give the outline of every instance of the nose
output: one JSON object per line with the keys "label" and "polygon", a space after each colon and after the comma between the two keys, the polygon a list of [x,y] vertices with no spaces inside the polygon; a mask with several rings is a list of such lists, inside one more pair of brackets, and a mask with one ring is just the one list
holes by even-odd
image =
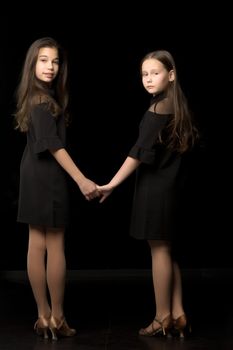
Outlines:
{"label": "nose", "polygon": [[52,61],[48,61],[48,69],[54,70],[53,69],[53,62]]}

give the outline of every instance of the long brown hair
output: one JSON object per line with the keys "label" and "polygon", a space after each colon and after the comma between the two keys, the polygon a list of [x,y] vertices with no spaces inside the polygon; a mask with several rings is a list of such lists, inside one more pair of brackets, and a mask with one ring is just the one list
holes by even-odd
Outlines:
{"label": "long brown hair", "polygon": [[172,56],[168,51],[164,50],[158,50],[149,53],[142,59],[141,64],[141,68],[144,61],[150,59],[155,59],[161,62],[167,71],[169,72],[173,69],[175,78],[170,84],[168,90],[168,95],[172,96],[173,108],[174,114],[172,114],[169,124],[167,125],[166,140],[167,147],[180,153],[184,152],[193,146],[195,142],[198,137],[198,131],[195,126],[192,117],[191,113],[188,106],[187,100],[182,90],[178,80],[176,66],[174,60]]}
{"label": "long brown hair", "polygon": [[[21,79],[17,89],[16,95],[17,105],[15,114],[16,128],[23,132],[27,131],[29,126],[31,109],[34,105],[45,102],[48,104],[48,108],[55,117],[62,113],[65,115],[66,120],[68,120],[68,114],[67,110],[68,102],[67,75],[67,60],[65,52],[58,43],[57,41],[50,37],[45,37],[37,40],[32,43],[27,52],[21,75]],[[53,82],[52,88],[54,93],[53,97],[48,89],[48,86],[36,78],[35,72],[35,68],[40,48],[46,48],[44,47],[55,48],[58,50],[59,60],[59,69],[57,77]]]}

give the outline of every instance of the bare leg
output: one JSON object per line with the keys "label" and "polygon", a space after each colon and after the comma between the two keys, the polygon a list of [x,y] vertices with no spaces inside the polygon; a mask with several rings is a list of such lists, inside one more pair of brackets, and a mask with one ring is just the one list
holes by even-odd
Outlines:
{"label": "bare leg", "polygon": [[37,305],[39,317],[49,317],[50,313],[50,308],[47,297],[46,271],[45,264],[46,245],[45,234],[45,228],[41,227],[29,225],[29,239],[27,259],[27,266],[28,276]]}
{"label": "bare leg", "polygon": [[184,312],[182,300],[182,285],[180,269],[177,263],[175,262],[173,262],[173,284],[172,303],[172,314],[174,319],[176,319],[183,314],[184,314]]}
{"label": "bare leg", "polygon": [[182,288],[181,273],[178,265],[175,261],[173,264],[173,283],[172,304],[172,310],[173,324],[173,328],[174,332],[182,338],[184,337],[187,332],[191,333],[191,327],[188,321],[184,312],[182,298]]}
{"label": "bare leg", "polygon": [[66,263],[64,249],[64,229],[60,228],[60,229],[51,228],[47,230],[46,236],[47,256],[47,279],[51,302],[51,317],[49,323],[49,327],[52,334],[52,339],[57,340],[59,336],[65,337],[71,337],[76,334],[76,330],[69,327],[64,316],[64,312],[63,307],[65,284],[66,270]]}
{"label": "bare leg", "polygon": [[64,315],[63,307],[64,295],[65,284],[66,268],[66,264],[64,250],[64,229],[47,229],[46,235],[47,257],[47,278],[48,286],[50,294],[51,301],[52,315],[60,320]]}
{"label": "bare leg", "polygon": [[170,322],[171,306],[171,297],[172,277],[173,273],[172,262],[171,257],[170,246],[167,242],[161,241],[148,241],[151,248],[152,264],[152,273],[154,289],[155,300],[156,308],[156,318],[159,322],[155,320],[146,328],[138,332],[143,335],[147,335],[153,333],[158,329],[161,329],[163,321],[165,321],[167,327]]}
{"label": "bare leg", "polygon": [[155,296],[156,312],[156,316],[158,319],[162,319],[171,313],[171,295],[172,273],[173,275],[172,267],[172,263],[170,250],[170,246],[168,243],[161,241],[150,241],[149,243],[151,248],[152,262],[152,273],[154,289]]}

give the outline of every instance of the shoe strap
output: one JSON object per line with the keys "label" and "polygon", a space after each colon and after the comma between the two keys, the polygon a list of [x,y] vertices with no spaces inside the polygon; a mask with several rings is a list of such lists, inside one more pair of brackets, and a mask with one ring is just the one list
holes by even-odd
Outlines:
{"label": "shoe strap", "polygon": [[162,328],[162,325],[163,321],[158,320],[155,316],[154,321],[157,322]]}

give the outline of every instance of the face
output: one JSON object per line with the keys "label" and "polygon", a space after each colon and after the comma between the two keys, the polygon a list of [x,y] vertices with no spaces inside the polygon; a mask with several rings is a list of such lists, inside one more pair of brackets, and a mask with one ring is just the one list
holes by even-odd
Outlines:
{"label": "face", "polygon": [[145,89],[151,94],[156,94],[165,91],[168,87],[170,82],[174,81],[174,72],[172,69],[169,73],[162,63],[156,59],[152,58],[144,61],[142,65],[142,82]]}
{"label": "face", "polygon": [[44,47],[39,50],[38,56],[35,69],[35,74],[37,78],[39,80],[49,84],[49,86],[56,77],[58,73],[59,67],[59,62],[58,51],[56,48]]}

